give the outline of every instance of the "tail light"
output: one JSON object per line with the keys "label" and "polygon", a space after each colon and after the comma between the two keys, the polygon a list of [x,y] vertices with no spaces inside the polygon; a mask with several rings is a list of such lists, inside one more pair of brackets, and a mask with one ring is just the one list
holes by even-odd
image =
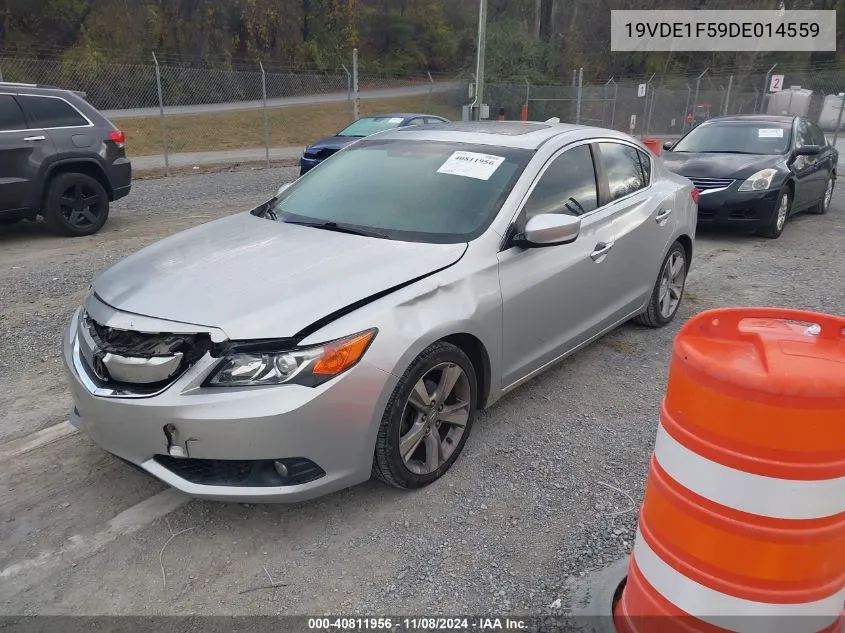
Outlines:
{"label": "tail light", "polygon": [[699,190],[695,187],[693,187],[690,193],[692,199],[695,204],[698,204],[699,200],[699,194],[700,194]]}
{"label": "tail light", "polygon": [[125,133],[121,130],[114,130],[109,133],[110,139],[116,143],[121,146],[125,143]]}

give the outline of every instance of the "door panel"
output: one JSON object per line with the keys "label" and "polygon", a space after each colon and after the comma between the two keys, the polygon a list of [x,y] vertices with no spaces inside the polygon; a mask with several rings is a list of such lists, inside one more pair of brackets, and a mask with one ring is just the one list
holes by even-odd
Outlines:
{"label": "door panel", "polygon": [[39,168],[54,152],[52,143],[43,130],[0,131],[0,212],[37,207],[41,198],[37,180]]}
{"label": "door panel", "polygon": [[536,370],[600,332],[612,317],[608,286],[612,279],[616,252],[612,248],[606,256],[595,261],[590,257],[600,244],[613,243],[612,224],[607,211],[599,211],[584,217],[580,237],[570,244],[532,249],[511,248],[499,254],[499,272],[503,301],[503,386],[507,386]]}
{"label": "door panel", "polygon": [[587,143],[562,151],[550,160],[537,180],[516,221],[515,231],[522,232],[528,220],[537,214],[562,213],[580,217],[582,222],[580,236],[573,243],[539,248],[511,247],[499,253],[499,272],[503,303],[503,386],[508,386],[584,342],[603,329],[611,317],[611,281],[615,254],[613,250],[613,229],[609,211],[598,208],[598,189],[591,148]]}
{"label": "door panel", "polygon": [[[822,194],[819,190],[826,186],[826,173],[822,162],[823,155],[817,156],[797,156],[792,164],[792,170],[795,175],[796,184],[793,205],[793,211],[803,210],[818,201]],[[804,119],[799,119],[796,128],[796,148],[808,145],[813,145],[815,140],[809,122]]]}
{"label": "door panel", "polygon": [[597,144],[601,170],[608,183],[605,194],[611,201],[607,207],[613,227],[614,251],[616,273],[611,280],[614,322],[624,318],[643,305],[652,292],[662,258],[674,229],[675,188],[667,188],[664,183],[651,183],[651,158],[630,145],[606,142]]}

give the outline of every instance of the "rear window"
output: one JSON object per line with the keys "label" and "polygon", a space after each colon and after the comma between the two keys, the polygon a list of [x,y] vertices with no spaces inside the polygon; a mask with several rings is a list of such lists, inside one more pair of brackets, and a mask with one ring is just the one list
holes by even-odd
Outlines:
{"label": "rear window", "polygon": [[19,95],[18,99],[32,128],[54,128],[87,126],[88,122],[74,107],[64,100],[59,98],[25,95]]}
{"label": "rear window", "polygon": [[26,129],[26,123],[24,119],[22,111],[13,97],[9,95],[0,95],[0,131],[10,131]]}

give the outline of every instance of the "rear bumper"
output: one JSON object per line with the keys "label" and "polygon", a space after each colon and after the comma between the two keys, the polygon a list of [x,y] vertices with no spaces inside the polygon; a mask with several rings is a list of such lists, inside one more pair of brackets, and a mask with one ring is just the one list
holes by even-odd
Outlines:
{"label": "rear bumper", "polygon": [[780,191],[776,189],[771,189],[763,192],[738,192],[734,190],[721,191],[712,193],[702,193],[699,198],[698,209],[698,221],[699,225],[716,226],[738,226],[755,227],[767,223],[775,212]]}
{"label": "rear bumper", "polygon": [[112,200],[117,200],[126,196],[130,193],[132,181],[132,174],[131,161],[127,158],[117,158],[111,165],[108,172],[109,180],[113,194]]}

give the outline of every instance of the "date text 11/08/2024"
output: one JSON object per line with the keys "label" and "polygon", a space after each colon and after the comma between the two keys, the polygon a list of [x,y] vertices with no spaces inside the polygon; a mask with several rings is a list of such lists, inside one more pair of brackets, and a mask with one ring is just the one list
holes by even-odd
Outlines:
{"label": "date text 11/08/2024", "polygon": [[391,631],[411,632],[416,631],[444,632],[451,631],[520,630],[529,628],[527,623],[521,619],[488,617],[480,618],[457,617],[453,618],[445,617],[351,618],[341,618],[323,617],[321,618],[308,618],[307,624],[308,630],[317,631]]}

